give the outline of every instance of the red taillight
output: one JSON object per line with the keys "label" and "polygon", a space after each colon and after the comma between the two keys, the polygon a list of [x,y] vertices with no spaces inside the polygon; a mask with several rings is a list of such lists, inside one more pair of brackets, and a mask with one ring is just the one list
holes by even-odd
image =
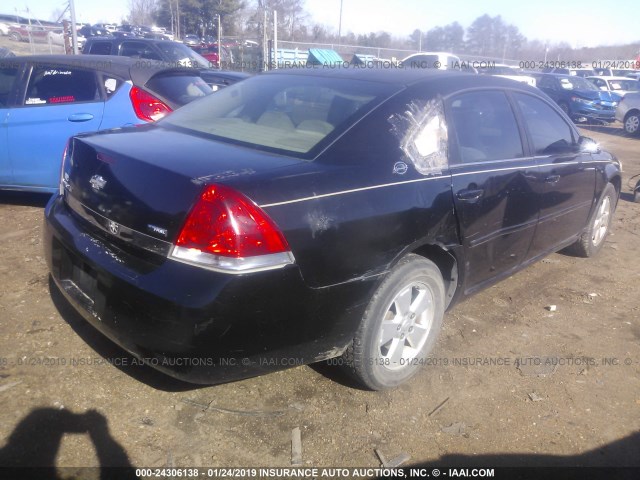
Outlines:
{"label": "red taillight", "polygon": [[160,100],[149,93],[135,86],[133,86],[130,92],[130,98],[137,117],[143,120],[151,122],[159,120],[172,111],[171,108]]}
{"label": "red taillight", "polygon": [[240,272],[278,268],[293,263],[293,256],[289,250],[289,246],[283,235],[273,221],[256,205],[243,195],[227,187],[216,185],[207,186],[192,209],[176,241],[172,256],[177,259],[190,263],[225,271]]}

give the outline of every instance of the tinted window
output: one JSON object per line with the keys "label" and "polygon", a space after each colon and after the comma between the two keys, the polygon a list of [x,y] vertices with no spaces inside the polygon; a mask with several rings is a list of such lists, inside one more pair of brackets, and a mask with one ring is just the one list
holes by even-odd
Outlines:
{"label": "tinted window", "polygon": [[523,150],[520,136],[512,109],[504,93],[496,91],[485,91],[463,94],[455,97],[450,104],[451,114],[460,154],[460,161],[465,162],[471,162],[518,158],[523,157]]}
{"label": "tinted window", "polygon": [[537,85],[541,88],[556,89],[556,83],[554,78],[552,77],[546,76],[542,76]]}
{"label": "tinted window", "polygon": [[95,42],[90,46],[90,50],[88,53],[92,54],[105,55],[110,55],[112,46],[111,42]]}
{"label": "tinted window", "polygon": [[0,65],[0,108],[7,106],[8,101],[12,88],[14,81],[18,71],[17,65]]}
{"label": "tinted window", "polygon": [[177,110],[165,119],[162,123],[209,135],[221,140],[270,151],[278,151],[301,154],[307,153],[326,137],[343,131],[375,105],[377,100],[386,97],[398,88],[394,86],[373,82],[279,74],[254,77],[221,90],[216,94]]}
{"label": "tinted window", "polygon": [[514,95],[521,110],[530,135],[533,140],[535,155],[546,155],[556,153],[568,152],[574,150],[574,141],[572,130],[559,113],[543,101],[537,98],[527,95],[516,93]]}
{"label": "tinted window", "polygon": [[94,101],[99,99],[95,72],[62,66],[53,66],[37,66],[33,68],[25,99],[25,105],[39,105]]}
{"label": "tinted window", "polygon": [[213,90],[198,75],[186,75],[167,74],[163,75],[157,75],[147,82],[146,87],[167,99],[180,105],[184,105],[192,101],[210,94]]}
{"label": "tinted window", "polygon": [[136,58],[148,59],[153,60],[162,60],[159,54],[154,51],[150,45],[142,42],[129,41],[127,42],[123,42],[120,47],[120,51],[119,55],[124,56]]}

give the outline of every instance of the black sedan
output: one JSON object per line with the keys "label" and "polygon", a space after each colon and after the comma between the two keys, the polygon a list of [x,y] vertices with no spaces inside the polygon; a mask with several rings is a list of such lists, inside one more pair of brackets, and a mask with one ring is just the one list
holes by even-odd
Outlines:
{"label": "black sedan", "polygon": [[447,307],[566,246],[582,256],[593,256],[604,243],[620,193],[620,164],[579,132],[554,102],[535,88],[505,79],[443,71],[335,70],[315,69],[302,71],[280,71],[251,78],[184,107],[156,124],[125,130],[77,136],[67,145],[59,192],[46,206],[46,255],[53,278],[67,299],[100,331],[145,362],[169,374],[196,383],[218,383],[333,357],[369,389],[395,386],[415,375],[433,348]]}

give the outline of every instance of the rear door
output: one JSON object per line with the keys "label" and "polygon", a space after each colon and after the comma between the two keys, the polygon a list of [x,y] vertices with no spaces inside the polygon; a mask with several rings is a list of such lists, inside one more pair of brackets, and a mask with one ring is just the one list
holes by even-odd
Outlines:
{"label": "rear door", "polygon": [[577,132],[556,109],[540,98],[524,93],[514,93],[513,97],[523,118],[538,165],[538,176],[544,184],[540,206],[541,210],[539,222],[532,245],[530,255],[534,257],[555,249],[576,235],[586,225],[594,197],[596,174],[595,165],[591,163],[591,154],[580,152]]}
{"label": "rear door", "polygon": [[464,248],[466,253],[465,272],[465,291],[469,292],[481,288],[485,284],[516,269],[526,259],[538,217],[538,195],[535,190],[535,160],[527,156],[523,145],[524,133],[519,126],[510,103],[502,90],[476,90],[471,92],[459,94],[449,99],[447,103],[449,122],[454,128],[450,130],[450,155],[453,162],[451,169],[454,201]]}
{"label": "rear door", "polygon": [[8,122],[10,111],[10,105],[13,100],[14,94],[15,83],[19,70],[19,64],[8,62],[0,66],[0,185],[12,184],[13,180],[11,165],[9,159],[8,138]]}
{"label": "rear door", "polygon": [[94,131],[99,128],[103,114],[104,104],[101,91],[98,87],[96,73],[92,70],[61,65],[39,63],[32,66],[28,81],[20,100],[20,106],[13,108],[7,123],[8,131],[8,151],[13,173],[13,182],[17,185],[34,188],[53,189],[57,186],[62,153],[68,138],[81,132]]}

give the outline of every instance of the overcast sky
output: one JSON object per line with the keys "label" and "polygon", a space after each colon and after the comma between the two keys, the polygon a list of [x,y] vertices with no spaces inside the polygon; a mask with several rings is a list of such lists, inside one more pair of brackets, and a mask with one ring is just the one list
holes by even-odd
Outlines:
{"label": "overcast sky", "polygon": [[[541,0],[529,1],[507,0],[394,0],[342,0],[343,6],[342,21],[342,32],[364,33],[382,31],[387,31],[396,36],[407,36],[417,28],[424,31],[456,21],[466,28],[479,16],[487,12],[490,16],[501,15],[506,22],[516,25],[527,38],[553,42],[567,41],[574,47],[640,42],[640,32],[637,26],[640,16],[640,0],[620,1],[615,8],[600,0]],[[128,14],[128,0],[75,0],[78,21],[94,23],[103,22],[118,22]],[[23,15],[27,6],[35,17],[49,19],[56,9],[63,9],[67,2],[63,0],[1,0],[0,13],[14,13],[17,7],[19,14]],[[306,7],[313,20],[331,27],[337,32],[340,15],[340,0],[306,0]]]}

